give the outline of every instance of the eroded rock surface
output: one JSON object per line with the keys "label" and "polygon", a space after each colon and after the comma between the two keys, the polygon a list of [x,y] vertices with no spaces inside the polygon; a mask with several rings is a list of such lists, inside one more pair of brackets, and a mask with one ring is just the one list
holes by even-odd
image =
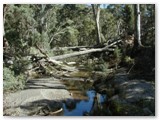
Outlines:
{"label": "eroded rock surface", "polygon": [[154,82],[148,81],[141,79],[128,79],[127,75],[125,71],[126,70],[120,70],[115,76],[113,82],[114,88],[115,86],[116,95],[111,98],[110,97],[111,108],[114,114],[119,115],[155,115],[155,86]]}
{"label": "eroded rock surface", "polygon": [[53,112],[61,108],[62,104],[60,104],[60,101],[67,99],[71,99],[70,93],[67,91],[65,85],[62,84],[60,80],[53,78],[41,78],[37,79],[32,79],[27,82],[26,87],[24,90],[9,94],[4,97],[4,115],[15,116],[20,116],[35,115],[40,114],[44,115],[49,113],[47,112]]}

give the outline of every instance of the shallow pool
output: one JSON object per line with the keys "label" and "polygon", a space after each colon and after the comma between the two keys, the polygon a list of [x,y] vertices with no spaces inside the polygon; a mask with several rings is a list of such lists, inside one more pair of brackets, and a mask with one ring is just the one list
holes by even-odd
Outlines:
{"label": "shallow pool", "polygon": [[[87,99],[83,100],[75,100],[76,104],[74,108],[75,109],[69,109],[67,108],[65,103],[63,103],[63,110],[64,108],[63,115],[66,116],[82,116],[86,114],[90,113],[93,108],[94,103],[95,101],[94,102],[96,95],[97,97],[97,93],[93,90],[90,90],[86,92],[88,99],[86,100]],[[101,104],[105,102],[106,100],[106,95],[100,94],[98,94],[99,104]]]}

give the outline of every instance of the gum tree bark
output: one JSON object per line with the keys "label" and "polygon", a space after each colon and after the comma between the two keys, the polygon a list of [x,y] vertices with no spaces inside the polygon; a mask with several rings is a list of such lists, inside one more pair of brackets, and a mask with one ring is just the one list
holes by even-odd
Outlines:
{"label": "gum tree bark", "polygon": [[137,42],[136,45],[142,47],[143,47],[141,40],[141,17],[140,6],[141,5],[137,4],[135,6],[135,36],[137,41],[135,42]]}
{"label": "gum tree bark", "polygon": [[100,13],[100,4],[94,4],[96,5],[92,4],[92,8],[95,20],[96,24],[97,38],[97,45],[101,43],[101,38],[100,27],[99,23]]}

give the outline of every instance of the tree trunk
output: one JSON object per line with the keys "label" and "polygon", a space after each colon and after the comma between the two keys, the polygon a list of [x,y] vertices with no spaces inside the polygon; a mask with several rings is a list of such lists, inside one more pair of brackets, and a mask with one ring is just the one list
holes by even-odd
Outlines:
{"label": "tree trunk", "polygon": [[[45,12],[46,5],[44,4],[41,5],[40,18],[40,25],[39,23],[40,27],[40,32],[42,36],[46,31],[46,22],[45,17],[44,17],[46,13],[45,14],[46,10]],[[42,39],[43,41],[43,36]]]}
{"label": "tree trunk", "polygon": [[5,36],[5,32],[4,27],[5,22],[6,10],[6,4],[4,4],[3,7],[3,38]]}
{"label": "tree trunk", "polygon": [[140,27],[141,29],[140,20],[140,5],[138,4],[134,4],[134,45],[132,49],[131,56],[134,57],[135,56],[137,52],[136,52],[140,45],[140,47],[144,47],[143,46],[141,42],[141,31]]}
{"label": "tree trunk", "polygon": [[71,57],[82,55],[95,52],[99,52],[108,51],[106,50],[110,51],[110,47],[114,46],[115,45],[120,42],[121,42],[121,40],[117,40],[117,41],[112,43],[112,44],[105,46],[107,47],[93,49],[82,51],[71,53],[57,56],[51,57],[48,59],[53,60],[59,60]]}
{"label": "tree trunk", "polygon": [[143,46],[141,42],[141,25],[140,21],[141,21],[140,17],[141,17],[140,9],[140,5],[138,3],[137,6],[137,37],[139,46]]}
{"label": "tree trunk", "polygon": [[140,19],[141,15],[140,10],[140,5],[138,4],[136,5],[135,6],[135,38],[137,39],[134,39],[138,41],[135,41],[136,46],[141,46],[142,47],[143,46],[141,42],[141,17]]}
{"label": "tree trunk", "polygon": [[[95,6],[96,5],[92,4],[92,7],[95,20],[96,24],[97,38],[97,44],[98,46],[101,42],[101,38],[100,29],[99,23],[100,13],[100,5],[99,4]],[[95,9],[95,7],[96,7],[96,8]]]}

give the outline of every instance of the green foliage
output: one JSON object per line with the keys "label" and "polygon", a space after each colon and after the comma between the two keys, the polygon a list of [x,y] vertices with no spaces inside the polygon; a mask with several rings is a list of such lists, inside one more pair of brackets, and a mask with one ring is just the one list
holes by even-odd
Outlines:
{"label": "green foliage", "polygon": [[[19,50],[21,54],[32,46],[36,43],[40,43],[44,48],[48,48],[57,46],[80,45],[94,45],[96,40],[95,23],[93,18],[92,9],[90,6],[83,4],[78,4],[52,5],[46,4],[40,5],[17,5],[11,4],[7,6],[7,10],[5,13],[5,27],[4,25],[5,32],[5,36],[11,45],[14,47],[15,51],[22,49],[23,50]],[[100,19],[101,31],[105,39],[102,41],[105,42],[109,39],[117,37],[122,34],[131,32],[133,33],[134,18],[133,13],[133,5],[125,5],[121,4],[117,5],[110,4],[105,8],[101,9]],[[154,16],[155,18],[154,9],[154,5],[142,5],[141,9],[142,11],[142,29],[147,29],[147,27],[152,28],[154,24]],[[146,44],[150,44],[149,39],[150,33],[154,34],[154,30],[150,28],[151,32],[146,32],[148,38],[147,39]]]}
{"label": "green foliage", "polygon": [[[31,53],[35,53],[39,55],[43,55],[34,48],[36,43],[44,52],[51,56],[68,53],[66,51],[58,53],[53,53],[51,49],[52,48],[56,47],[84,45],[88,46],[92,46],[96,43],[96,39],[95,23],[93,15],[92,7],[84,4],[61,4],[57,5],[43,4],[6,4],[6,10],[4,13],[4,38],[6,38],[9,43],[12,56],[14,60],[13,70],[14,70],[16,74],[20,74],[25,71],[22,69],[28,66],[25,60],[21,60],[21,58],[26,56]],[[110,4],[105,8],[101,8],[100,19],[100,29],[104,37],[103,42],[107,42],[108,40],[118,38],[121,34],[123,37],[126,33],[133,32],[134,19],[133,12],[133,5],[115,4],[116,5]],[[141,5],[141,13],[142,17],[141,21],[142,25],[142,42],[145,45],[151,45],[154,50],[155,38],[155,5]],[[115,58],[117,63],[121,61],[121,51],[117,48],[114,53]],[[107,65],[100,64],[97,69],[104,71]],[[92,68],[92,66],[89,67]]]}
{"label": "green foliage", "polygon": [[88,71],[93,71],[94,69],[95,64],[93,63],[89,63],[85,64],[85,65]]}
{"label": "green foliage", "polygon": [[126,56],[125,55],[124,61],[127,65],[131,65],[134,64],[134,59],[130,58],[132,57]]}
{"label": "green foliage", "polygon": [[15,60],[13,62],[12,70],[14,71],[15,75],[18,75],[25,72],[26,71],[28,66],[30,63],[30,62],[27,57],[20,57],[22,58],[18,58]]}
{"label": "green foliage", "polygon": [[133,104],[128,104],[124,103],[120,100],[114,100],[116,101],[111,101],[110,109],[111,109],[113,115],[126,116],[124,115],[128,116],[143,115],[144,113],[141,107],[137,106],[136,106]]}
{"label": "green foliage", "polygon": [[141,5],[141,27],[142,31],[141,29],[142,33],[142,43],[146,46],[151,46],[151,47],[155,46],[155,5],[153,4],[149,4],[151,5]]}
{"label": "green foliage", "polygon": [[35,22],[32,15],[33,12],[29,5],[8,5],[8,11],[6,13],[5,23],[4,27],[5,31],[5,36],[8,41],[9,42],[11,46],[13,46],[15,50],[18,50],[15,52],[21,52],[19,53],[25,52],[28,48],[28,44],[29,40],[33,34],[32,30],[31,29],[33,26]]}
{"label": "green foliage", "polygon": [[101,56],[97,62],[96,60],[93,64],[92,62],[92,69],[96,71],[100,71],[106,73],[110,72],[108,70],[108,63],[105,62]]}
{"label": "green foliage", "polygon": [[122,17],[124,18],[122,18],[124,22],[124,28],[127,34],[133,34],[134,32],[134,11],[133,13],[134,9],[133,11],[133,5],[125,5],[123,9],[122,10]]}
{"label": "green foliage", "polygon": [[23,89],[25,84],[26,78],[23,74],[21,74],[17,76],[16,77],[14,73],[11,69],[4,67],[3,70],[3,85],[4,91],[14,91],[18,90]]}
{"label": "green foliage", "polygon": [[117,47],[114,51],[114,58],[118,61],[120,61],[122,56],[121,49],[120,49]]}
{"label": "green foliage", "polygon": [[[117,32],[117,23],[116,19],[112,13],[108,12],[107,12],[103,10],[102,13],[103,14],[104,14],[102,18],[100,19],[101,23],[102,33],[104,36],[106,40],[108,40],[108,39],[116,37],[118,33]],[[103,42],[107,42],[108,41],[103,41]]]}
{"label": "green foliage", "polygon": [[90,35],[95,28],[95,23],[92,19],[91,21],[91,18],[87,17],[88,18],[84,19],[83,24],[83,28],[81,29],[84,29],[84,33],[86,36]]}
{"label": "green foliage", "polygon": [[100,63],[95,66],[94,69],[96,71],[101,71],[106,73],[109,72],[108,69],[108,63],[103,62],[105,63]]}
{"label": "green foliage", "polygon": [[67,31],[65,35],[64,33],[65,38],[63,42],[64,42],[64,41],[68,43],[69,46],[77,46],[78,45],[77,36],[79,32],[78,31],[78,30],[72,27],[67,27]]}

